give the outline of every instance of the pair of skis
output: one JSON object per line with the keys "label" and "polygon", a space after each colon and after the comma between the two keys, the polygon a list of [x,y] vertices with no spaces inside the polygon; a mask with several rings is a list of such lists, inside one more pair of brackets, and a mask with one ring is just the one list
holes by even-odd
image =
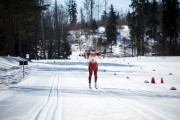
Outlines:
{"label": "pair of skis", "polygon": [[[98,87],[95,87],[93,88],[98,89]],[[89,87],[89,89],[92,89],[92,87]]]}

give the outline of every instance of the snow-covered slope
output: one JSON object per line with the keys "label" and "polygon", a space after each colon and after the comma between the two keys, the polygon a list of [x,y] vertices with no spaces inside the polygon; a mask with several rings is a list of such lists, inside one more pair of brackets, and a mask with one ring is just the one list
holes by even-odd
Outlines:
{"label": "snow-covered slope", "polygon": [[[179,108],[180,110],[180,79],[180,57],[145,57],[123,58],[109,58],[99,59],[98,85],[99,89],[94,89],[90,90],[88,87],[88,81],[87,60],[79,56],[78,57],[79,52],[74,52],[70,60],[42,60],[34,61],[27,66],[27,70],[28,74],[25,79],[17,84],[12,84],[0,90],[0,119],[3,120],[75,120],[73,119],[80,120],[179,120],[180,116]],[[155,84],[151,83],[152,76],[155,78]],[[169,90],[173,85],[177,90]],[[164,83],[160,83],[162,78]],[[147,80],[149,83],[145,83]]]}
{"label": "snow-covered slope", "polygon": [[0,84],[4,84],[8,85],[9,84],[13,84],[18,82],[22,80],[22,75],[23,75],[22,73],[21,66],[19,66],[19,61],[24,60],[23,58],[18,57],[4,56],[0,56]]}

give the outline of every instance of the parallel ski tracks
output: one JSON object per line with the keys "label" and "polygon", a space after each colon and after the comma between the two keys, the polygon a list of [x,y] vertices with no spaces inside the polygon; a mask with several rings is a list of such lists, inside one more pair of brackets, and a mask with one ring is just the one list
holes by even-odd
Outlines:
{"label": "parallel ski tracks", "polygon": [[[162,115],[162,111],[154,110],[154,109],[150,107],[145,107],[147,106],[142,104],[141,102],[139,105],[137,100],[135,100],[135,102],[129,98],[127,99],[122,96],[121,98],[121,96],[117,94],[113,94],[113,91],[111,91],[101,88],[98,89],[91,89],[94,93],[95,91],[97,95],[99,95],[102,100],[115,106],[124,113],[125,112],[131,112],[132,114],[131,118],[132,117],[134,116],[135,117],[131,119],[136,119],[136,115],[141,116],[142,119],[151,120],[157,120],[161,119],[166,120],[177,120],[174,116],[164,113]],[[115,83],[112,85],[117,86],[117,84],[126,89],[124,91],[132,92],[127,89],[131,87],[126,83],[121,83],[121,84],[116,81],[117,82],[115,85]],[[148,94],[146,95],[153,94],[153,93],[142,92],[142,94]],[[133,91],[136,93],[140,91]],[[124,111],[122,111],[122,108],[124,108]],[[104,99],[107,98],[109,99]],[[139,118],[138,116],[137,118]]]}
{"label": "parallel ski tracks", "polygon": [[[142,105],[142,103],[138,104],[137,102],[133,102],[133,100],[130,100],[128,101],[122,98],[118,95],[113,94],[106,90],[102,90],[102,91],[107,93],[108,95],[110,94],[111,96],[116,98],[116,101],[120,102],[121,100],[125,103],[127,103],[127,105],[131,108],[132,108],[133,111],[134,108],[138,108],[134,111],[137,111],[137,109],[142,109],[140,110],[142,111],[138,110],[139,111],[142,112],[142,115],[145,114],[145,118],[148,119],[153,120],[157,120],[161,119],[166,120],[177,120],[177,118],[172,115],[165,113],[162,111],[158,111],[158,110],[153,108],[151,109],[150,105],[147,104],[145,105]],[[120,81],[116,79],[115,78],[116,83],[117,84],[113,83],[114,86],[118,86],[117,85],[122,87],[126,89],[124,90],[128,90],[129,94],[131,91],[133,95],[134,92],[134,94],[138,94],[145,95],[148,97],[149,96],[160,96],[162,98],[164,97],[169,98],[174,96],[165,95],[161,95],[157,93],[149,91],[135,90],[130,90],[131,87],[132,86],[127,83],[121,82],[120,84]],[[147,108],[146,105],[149,106]],[[118,100],[119,98],[120,100],[120,101]],[[133,105],[135,107],[132,107]],[[171,100],[173,100],[172,98]],[[133,84],[133,81],[132,82]]]}
{"label": "parallel ski tracks", "polygon": [[62,118],[62,93],[60,89],[61,89],[61,82],[60,77],[58,73],[54,68],[53,66],[53,72],[52,70],[54,77],[52,84],[50,88],[49,93],[46,100],[42,106],[43,107],[40,107],[39,111],[36,116],[35,119],[36,120],[54,120],[58,119],[58,120]]}
{"label": "parallel ski tracks", "polygon": [[[132,113],[131,119],[136,119],[139,118],[140,115],[142,119],[151,120],[160,120],[158,119],[168,120],[173,119],[171,120],[176,120],[176,118],[170,115],[163,115],[158,113],[162,111],[159,111],[155,110],[150,107],[147,107],[140,103],[139,105],[136,99],[134,103],[133,100],[123,98],[118,95],[111,93],[111,91],[102,89],[101,88],[97,89],[93,88],[89,90],[95,93],[97,93],[93,95],[97,95],[102,101],[106,103],[110,103],[112,105],[118,107],[116,108],[120,110],[120,112],[125,113],[129,112]],[[123,83],[125,84],[118,84],[122,87],[125,88],[129,88],[130,86],[130,85]],[[82,78],[87,78],[87,76],[85,75],[81,75],[85,77]],[[67,63],[67,67],[68,69],[69,67]],[[139,91],[135,91],[133,92],[137,92]],[[85,87],[84,83],[83,86]],[[72,74],[74,74],[73,71]],[[148,93],[143,93],[146,94]],[[57,106],[59,106],[58,104]],[[88,86],[87,87],[88,89]],[[137,115],[137,118],[136,117]]]}
{"label": "parallel ski tracks", "polygon": [[[133,102],[133,100],[128,100],[124,98],[122,98],[118,95],[112,94],[110,91],[104,90],[100,88],[101,89],[92,89],[92,91],[97,92],[98,95],[101,96],[102,99],[107,101],[107,102],[111,102],[109,103],[113,104],[121,110],[124,108],[129,111],[125,111],[127,112],[132,112],[133,115],[134,113],[134,117],[137,115],[141,116],[143,118],[141,119],[152,120],[160,120],[158,119],[168,120],[173,119],[171,120],[176,120],[176,118],[170,115],[165,114],[165,112],[162,116],[162,112],[160,115],[160,111],[155,110],[150,108],[151,107],[147,107],[141,104],[136,103],[138,102]],[[103,99],[104,98],[109,98],[107,99]],[[139,118],[138,116],[137,118]],[[134,119],[136,118],[132,118]]]}

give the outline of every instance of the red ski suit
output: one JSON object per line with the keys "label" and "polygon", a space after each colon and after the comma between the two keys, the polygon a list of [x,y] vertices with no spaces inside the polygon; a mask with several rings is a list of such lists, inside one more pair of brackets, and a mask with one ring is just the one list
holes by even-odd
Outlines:
{"label": "red ski suit", "polygon": [[95,83],[96,81],[97,83],[97,76],[98,66],[96,58],[97,60],[97,56],[100,56],[102,54],[97,52],[92,54],[93,53],[87,52],[89,53],[84,53],[83,55],[84,57],[89,58],[89,64],[88,68],[89,72],[89,76],[88,79],[90,84],[91,82],[92,73],[94,72]]}

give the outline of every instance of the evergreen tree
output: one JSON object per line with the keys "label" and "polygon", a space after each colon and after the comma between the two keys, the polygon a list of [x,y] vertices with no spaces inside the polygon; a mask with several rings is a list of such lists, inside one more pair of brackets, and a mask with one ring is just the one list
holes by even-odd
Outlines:
{"label": "evergreen tree", "polygon": [[70,18],[70,25],[74,25],[73,26],[76,24],[77,20],[77,5],[75,1],[73,0],[69,0],[69,6],[68,10]]}
{"label": "evergreen tree", "polygon": [[72,54],[71,47],[69,43],[70,42],[65,41],[64,43],[63,41],[62,48],[62,52],[61,50],[62,54],[61,52],[62,58],[67,59],[68,59],[68,57]]}
{"label": "evergreen tree", "polygon": [[[179,6],[178,0],[163,0],[163,29],[162,27],[163,31],[163,51],[167,51],[168,51],[168,53],[164,53],[164,54],[173,55],[175,54],[175,50],[177,49],[177,35],[178,37],[177,28],[177,22]],[[167,50],[166,50],[166,46],[167,46]]]}
{"label": "evergreen tree", "polygon": [[[146,44],[144,47],[145,50],[143,51],[147,52],[151,52],[149,51],[150,49],[152,53],[155,53],[156,51],[156,49],[153,49],[155,45],[150,44],[152,45],[150,46],[148,45],[150,41],[148,40],[152,39],[150,40],[157,42],[158,29],[159,23],[157,18],[159,14],[159,10],[158,6],[159,7],[157,2],[155,1],[157,0],[152,0],[151,2],[147,1],[145,2],[143,12],[144,10],[144,15],[142,16],[144,16],[142,21],[144,21],[144,25],[143,25],[145,29],[145,35],[146,39],[144,40]],[[153,41],[152,43],[154,43]]]}
{"label": "evergreen tree", "polygon": [[137,56],[142,55],[144,55],[144,36],[146,31],[145,27],[146,29],[147,12],[146,8],[148,8],[148,5],[146,5],[150,2],[147,0],[132,0],[132,2],[130,6],[133,10],[131,13],[128,13],[128,24],[130,28],[130,32],[131,38],[133,41],[132,41],[135,45],[137,49]]}
{"label": "evergreen tree", "polygon": [[147,29],[146,27],[147,31],[146,29],[146,36],[147,34],[150,38],[154,38],[155,40],[157,33],[157,29],[159,25],[157,17],[158,13],[158,2],[157,4],[156,0],[151,0],[153,1],[149,4],[148,2],[148,6],[146,16],[147,14],[146,20],[146,24],[145,22]]}
{"label": "evergreen tree", "polygon": [[33,39],[32,39],[35,35],[39,28],[39,26],[37,25],[41,23],[40,18],[41,12],[47,8],[47,5],[43,5],[43,0],[30,0],[32,1],[26,0],[21,1],[17,0],[6,0],[1,0],[0,3],[0,16],[1,14],[0,21],[0,39],[2,40],[2,44],[1,42],[0,45],[3,44],[3,46],[0,52],[1,55],[15,55],[24,57],[26,53],[30,53],[33,52],[34,48],[34,43],[38,43]]}
{"label": "evergreen tree", "polygon": [[91,28],[93,33],[94,34],[95,34],[97,29],[98,29],[98,26],[96,21],[95,18],[92,22]]}
{"label": "evergreen tree", "polygon": [[81,17],[81,27],[84,27],[85,25],[85,17],[83,13],[83,9],[81,7],[80,11]]}
{"label": "evergreen tree", "polygon": [[137,33],[137,29],[136,22],[134,22],[136,19],[135,15],[132,13],[128,12],[127,17],[128,25],[130,29],[130,35],[131,43],[132,47],[131,45],[132,49],[132,58],[134,55],[133,56],[134,51],[134,47],[138,48],[137,47],[137,39],[136,35]]}
{"label": "evergreen tree", "polygon": [[52,20],[53,16],[52,11],[48,10],[45,14],[43,20],[44,32],[45,46],[42,47],[46,47],[42,49],[45,49],[45,52],[46,50],[48,55],[47,56],[48,59],[52,59],[53,57],[53,56],[55,49],[54,42],[55,42],[53,34],[54,31],[53,26],[53,18]]}
{"label": "evergreen tree", "polygon": [[90,21],[92,24],[93,20],[93,15],[94,5],[94,3],[95,5],[94,0],[90,0],[90,9],[91,7],[90,12],[91,10],[90,15]]}
{"label": "evergreen tree", "polygon": [[106,26],[108,16],[107,15],[106,11],[104,11],[102,17],[101,18],[101,22],[103,26]]}
{"label": "evergreen tree", "polygon": [[[40,46],[41,50],[39,50],[39,53],[42,55],[43,50],[45,50],[47,55],[48,59],[64,59],[68,58],[71,53],[71,49],[68,39],[67,41],[68,31],[68,25],[69,25],[66,21],[65,23],[66,18],[66,14],[64,10],[64,7],[62,6],[56,6],[58,4],[55,4],[55,6],[57,7],[53,7],[56,9],[50,10],[48,10],[45,14],[43,20],[44,34],[44,38],[45,42],[43,46],[42,44],[42,40],[39,41],[38,45]],[[56,19],[57,18],[59,19]]]}
{"label": "evergreen tree", "polygon": [[114,10],[113,5],[111,5],[110,10],[108,17],[106,28],[106,35],[108,43],[111,45],[111,53],[112,51],[112,45],[116,44],[117,29],[116,27],[117,23],[117,16],[115,11]]}

